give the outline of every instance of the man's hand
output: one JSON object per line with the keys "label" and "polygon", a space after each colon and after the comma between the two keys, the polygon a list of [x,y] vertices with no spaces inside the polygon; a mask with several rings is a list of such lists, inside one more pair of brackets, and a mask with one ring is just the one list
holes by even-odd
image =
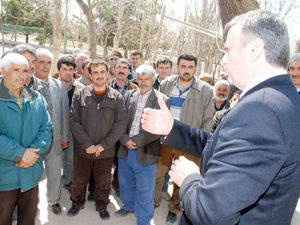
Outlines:
{"label": "man's hand", "polygon": [[199,168],[194,162],[187,159],[183,156],[180,156],[179,159],[174,161],[169,172],[169,174],[172,180],[173,180],[180,188],[182,183],[187,176],[191,174],[196,173],[200,174],[200,172]]}
{"label": "man's hand", "polygon": [[170,132],[173,126],[174,122],[174,120],[169,110],[164,101],[162,96],[158,96],[157,98],[159,106],[160,106],[160,110],[157,109],[145,108],[142,117],[141,121],[143,129],[151,133],[159,135],[168,135]]}
{"label": "man's hand", "polygon": [[21,162],[16,163],[16,166],[22,168],[27,168],[33,165],[35,164],[29,163],[31,164],[27,163],[22,162],[24,161],[19,161]]}
{"label": "man's hand", "polygon": [[40,150],[32,148],[27,148],[20,162],[16,163],[16,167],[17,166],[21,168],[27,168],[34,165],[39,158],[38,151]]}
{"label": "man's hand", "polygon": [[104,151],[104,148],[99,144],[95,146],[96,150],[95,154],[97,158],[99,155],[100,157],[100,153]]}
{"label": "man's hand", "polygon": [[64,140],[61,140],[61,144],[62,150],[66,150],[68,148],[69,142]]}
{"label": "man's hand", "polygon": [[137,147],[135,143],[130,139],[126,142],[125,146],[129,149],[136,149]]}
{"label": "man's hand", "polygon": [[96,153],[96,149],[95,145],[92,145],[87,148],[86,149],[86,153],[88,154],[92,154]]}

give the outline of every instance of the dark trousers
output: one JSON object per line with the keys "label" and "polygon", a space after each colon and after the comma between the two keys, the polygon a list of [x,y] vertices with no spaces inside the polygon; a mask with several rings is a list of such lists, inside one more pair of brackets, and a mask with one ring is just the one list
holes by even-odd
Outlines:
{"label": "dark trousers", "polygon": [[19,207],[18,208],[18,225],[35,225],[35,217],[37,212],[38,198],[38,186],[37,186],[25,192],[23,192],[19,189],[8,191],[0,191],[0,225],[12,225],[12,217],[15,206]]}
{"label": "dark trousers", "polygon": [[93,173],[95,182],[95,200],[96,208],[105,208],[110,203],[109,198],[111,183],[111,172],[113,160],[113,156],[112,158],[87,159],[79,156],[75,153],[74,156],[74,175],[72,184],[71,197],[70,197],[74,206],[77,207],[85,203],[86,197],[86,187],[89,182],[90,178],[90,174]]}

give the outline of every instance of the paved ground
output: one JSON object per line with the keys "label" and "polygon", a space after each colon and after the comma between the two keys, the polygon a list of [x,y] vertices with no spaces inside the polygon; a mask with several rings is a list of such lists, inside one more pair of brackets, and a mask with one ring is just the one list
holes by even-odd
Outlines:
{"label": "paved ground", "polygon": [[[69,192],[63,188],[62,197],[60,203],[63,209],[63,214],[59,216],[54,215],[49,209],[48,211],[46,196],[46,180],[40,182],[39,189],[40,187],[40,197],[39,212],[36,219],[36,225],[96,225],[132,225],[136,224],[136,217],[132,214],[122,218],[116,218],[113,213],[120,208],[122,204],[119,198],[114,195],[114,192],[110,197],[111,202],[108,206],[108,210],[111,216],[110,220],[106,221],[102,221],[99,216],[95,209],[94,202],[87,201],[84,209],[80,211],[78,215],[72,218],[68,217],[66,214],[71,205],[71,201],[69,199]],[[153,225],[161,225],[166,224],[165,221],[168,210],[167,201],[162,200],[161,206],[155,210],[155,214],[154,219],[152,222]],[[173,225],[179,225],[178,221]]]}
{"label": "paved ground", "polygon": [[[46,180],[40,182],[40,196],[39,213],[36,220],[36,225],[96,225],[132,225],[136,224],[136,220],[134,215],[132,214],[122,218],[116,218],[113,213],[120,208],[122,204],[119,198],[114,195],[114,192],[110,197],[111,202],[108,207],[111,217],[109,221],[102,221],[97,213],[93,202],[86,202],[84,209],[80,211],[78,215],[72,218],[69,217],[65,214],[71,205],[71,201],[69,199],[69,192],[63,189],[61,202],[60,202],[63,209],[63,214],[59,216],[54,215],[51,211],[48,211],[46,197]],[[154,219],[151,224],[154,225],[166,225],[165,221],[168,210],[167,201],[162,200],[161,206],[155,210],[155,214]],[[300,201],[298,201],[298,205],[295,212],[291,225],[300,225]],[[173,225],[177,225],[180,223],[178,221]],[[172,192],[171,188],[169,191]]]}

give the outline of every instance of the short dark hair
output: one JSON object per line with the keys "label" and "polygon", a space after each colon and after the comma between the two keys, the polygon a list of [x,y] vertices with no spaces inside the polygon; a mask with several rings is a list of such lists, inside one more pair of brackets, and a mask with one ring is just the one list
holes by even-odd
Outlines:
{"label": "short dark hair", "polygon": [[96,59],[92,61],[91,61],[88,66],[88,70],[91,75],[92,73],[92,68],[93,66],[104,65],[106,69],[107,73],[109,71],[109,67],[106,61],[102,59]]}
{"label": "short dark hair", "polygon": [[16,46],[12,49],[13,54],[14,53],[22,54],[24,53],[28,53],[35,57],[35,58],[37,57],[36,53],[36,49],[33,47],[29,45],[24,44],[20,44]]}
{"label": "short dark hair", "polygon": [[132,56],[133,54],[134,56],[139,55],[143,58],[143,55],[141,51],[137,50],[133,51],[130,55]]}
{"label": "short dark hair", "polygon": [[60,58],[59,59],[57,63],[57,68],[59,71],[63,63],[64,64],[68,66],[72,66],[75,70],[76,66],[76,65],[74,57],[70,56],[64,56]]}
{"label": "short dark hair", "polygon": [[157,60],[156,65],[158,68],[158,65],[163,64],[170,64],[170,65],[172,69],[172,62],[168,57],[164,57],[164,58]]}
{"label": "short dark hair", "polygon": [[82,64],[81,68],[82,66],[82,69],[86,68],[84,67],[89,65],[88,64],[92,61],[90,60],[85,60]]}
{"label": "short dark hair", "polygon": [[179,56],[177,61],[177,65],[179,65],[180,60],[194,61],[195,62],[195,66],[197,66],[197,59],[194,55],[186,53],[182,54]]}

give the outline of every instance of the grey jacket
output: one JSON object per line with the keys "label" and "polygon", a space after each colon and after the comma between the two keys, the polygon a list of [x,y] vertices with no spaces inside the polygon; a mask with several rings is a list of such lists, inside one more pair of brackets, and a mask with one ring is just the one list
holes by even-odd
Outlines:
{"label": "grey jacket", "polygon": [[60,81],[49,76],[48,81],[49,92],[50,98],[50,102],[47,102],[51,111],[49,111],[53,125],[53,145],[49,154],[62,154],[63,152],[60,144],[62,140],[69,141],[69,104],[66,86]]}
{"label": "grey jacket", "polygon": [[[212,127],[214,114],[215,111],[213,101],[213,91],[211,87],[207,83],[200,80],[194,76],[192,87],[187,96],[184,102],[181,113],[180,117],[180,121],[184,122],[194,128],[201,128],[207,131],[210,131]],[[178,79],[179,75],[172,75],[167,78],[161,82],[159,89],[161,92],[168,96],[170,96],[172,90],[176,84],[176,82]]]}
{"label": "grey jacket", "polygon": [[[127,147],[125,145],[127,141],[131,139],[132,141],[136,143],[138,152],[137,157],[140,164],[145,165],[150,165],[157,162],[160,155],[160,136],[149,133],[143,130],[140,125],[140,130],[139,134],[134,136],[130,138],[129,134],[134,118],[136,111],[138,100],[140,94],[139,89],[135,89],[126,93],[125,98],[125,103],[128,114],[128,119],[126,131],[121,137],[120,140],[121,145],[118,152],[117,156],[122,158],[127,157],[128,151]],[[160,109],[157,101],[157,95],[162,95],[165,101],[169,106],[169,100],[166,96],[159,92],[153,89],[146,103],[145,108],[149,108]]]}

